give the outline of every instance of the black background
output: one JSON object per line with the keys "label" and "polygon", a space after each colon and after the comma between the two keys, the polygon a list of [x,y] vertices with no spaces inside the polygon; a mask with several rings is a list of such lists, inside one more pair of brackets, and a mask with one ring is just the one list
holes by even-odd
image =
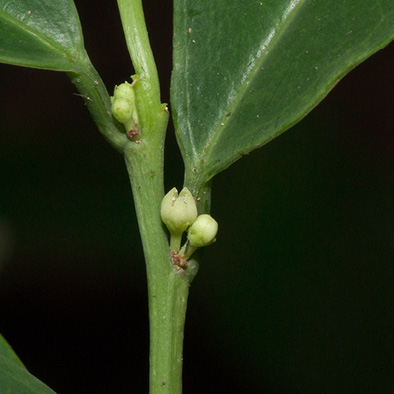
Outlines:
{"label": "black background", "polygon": [[[277,139],[233,165],[214,180],[212,213],[221,226],[217,242],[206,250],[203,263],[191,289],[186,328],[184,363],[184,392],[189,394],[238,392],[254,394],[333,393],[390,393],[392,388],[393,343],[394,161],[394,45],[390,45],[350,73],[308,117]],[[64,74],[0,65],[0,270],[0,330],[31,371],[60,394],[148,393],[148,330],[145,271],[130,188],[122,158],[99,136],[82,102]],[[88,52],[109,90],[133,74],[115,2],[77,1]],[[163,101],[168,103],[171,66],[171,5],[167,2],[146,2],[146,18],[161,79]],[[169,127],[166,151],[166,188],[182,186],[183,168],[173,129]]]}

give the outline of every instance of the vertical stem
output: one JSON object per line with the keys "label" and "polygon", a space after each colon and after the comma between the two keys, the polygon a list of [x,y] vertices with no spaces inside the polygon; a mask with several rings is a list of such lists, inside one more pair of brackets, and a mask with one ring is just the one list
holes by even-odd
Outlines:
{"label": "vertical stem", "polygon": [[[136,73],[146,77],[152,81],[152,85],[159,86],[159,82],[156,67],[151,49],[143,12],[142,1],[140,0],[118,0],[118,6],[122,22],[126,40],[126,42]],[[159,90],[156,94],[159,102],[160,99]]]}
{"label": "vertical stem", "polygon": [[125,159],[132,186],[134,200],[144,251],[147,269],[150,329],[150,394],[182,394],[182,366],[183,336],[189,286],[188,276],[177,270],[171,262],[167,235],[160,217],[160,204],[164,195],[162,163],[163,153],[161,149],[149,149],[149,147],[131,142],[129,147],[125,151]]}
{"label": "vertical stem", "polygon": [[171,234],[170,241],[170,249],[176,252],[180,251],[182,238],[183,233],[179,233],[181,234]]}
{"label": "vertical stem", "polygon": [[197,178],[193,176],[194,174],[193,172],[186,169],[185,174],[184,182],[184,186],[188,188],[193,195],[197,197],[197,202],[198,214],[209,213],[211,208],[211,197],[212,183],[212,179],[209,180],[203,183]]}
{"label": "vertical stem", "polygon": [[144,113],[139,113],[142,127],[148,127],[149,122],[152,118],[152,113],[157,107],[161,105],[160,96],[160,88],[157,70],[150,44],[146,27],[141,0],[118,0],[118,6],[124,30],[127,45],[133,64],[136,74],[133,78],[139,80],[135,87],[136,91],[137,108],[140,103],[144,108]]}
{"label": "vertical stem", "polygon": [[133,78],[136,82],[134,87],[141,139],[137,142],[129,141],[124,150],[125,160],[131,183],[147,268],[150,330],[150,394],[182,394],[183,337],[189,284],[197,271],[197,264],[193,264],[183,271],[179,270],[172,264],[167,235],[160,217],[160,206],[164,195],[163,166],[164,139],[168,116],[165,105],[161,104],[158,76],[146,29],[141,0],[117,0],[129,52],[136,72]]}
{"label": "vertical stem", "polygon": [[145,257],[148,282],[148,290],[150,333],[150,394],[182,394],[183,337],[189,285],[197,271],[198,264],[193,262],[184,271],[176,268],[171,261],[168,237],[160,216],[160,206],[164,195],[163,166],[165,133],[168,120],[168,112],[165,104],[160,104],[160,93],[158,77],[145,26],[141,0],[118,0],[119,8],[128,46],[137,75],[132,78],[138,81],[134,85],[139,125],[139,139],[135,141],[129,139],[110,114],[110,98],[96,71],[89,64],[88,71],[84,74],[69,73],[70,77],[84,98],[89,110],[99,129],[117,150],[123,152],[132,188],[135,206]]}

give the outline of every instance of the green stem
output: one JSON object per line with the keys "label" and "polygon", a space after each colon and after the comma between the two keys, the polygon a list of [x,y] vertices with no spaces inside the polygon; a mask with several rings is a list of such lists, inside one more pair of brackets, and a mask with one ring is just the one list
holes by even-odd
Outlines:
{"label": "green stem", "polygon": [[68,75],[84,100],[89,111],[99,130],[112,146],[117,150],[121,152],[128,140],[122,125],[116,122],[112,116],[111,111],[111,105],[109,96],[105,86],[101,78],[91,63],[88,63],[82,73],[68,73]]}
{"label": "green stem", "polygon": [[171,234],[170,241],[170,249],[178,253],[179,249],[180,250],[182,238],[183,233],[179,233],[181,234]]}
{"label": "green stem", "polygon": [[180,255],[184,254],[183,255],[183,259],[188,260],[190,260],[189,259],[197,249],[196,247],[191,245],[186,242],[184,246],[183,246],[179,252]]}
{"label": "green stem", "polygon": [[168,120],[168,112],[165,104],[161,104],[158,76],[150,46],[144,20],[141,0],[117,0],[129,51],[137,74],[133,76],[135,83],[134,87],[140,134],[138,141],[129,140],[124,132],[113,119],[110,110],[110,100],[103,84],[97,73],[91,65],[86,66],[88,70],[82,74],[70,74],[70,77],[84,98],[89,110],[100,130],[115,148],[123,152],[132,188],[136,212],[145,256],[148,284],[149,317],[150,325],[150,394],[182,394],[183,336],[189,286],[198,269],[198,262],[192,259],[185,269],[176,266],[172,263],[167,233],[160,218],[160,207],[164,194],[163,165],[165,132]]}
{"label": "green stem", "polygon": [[182,394],[182,364],[183,338],[190,274],[197,271],[192,269],[188,275],[172,264],[167,235],[160,217],[160,207],[164,194],[163,169],[164,139],[168,116],[165,105],[161,104],[158,76],[146,29],[141,0],[117,0],[127,44],[136,74],[132,77],[136,82],[134,86],[141,138],[138,143],[130,141],[124,152],[126,163],[132,187],[135,205],[146,263],[148,286],[150,332],[150,394]]}
{"label": "green stem", "polygon": [[150,328],[150,394],[182,394],[182,364],[183,336],[190,275],[185,275],[171,263],[167,233],[161,220],[160,213],[160,204],[164,195],[163,184],[163,151],[158,147],[153,149],[142,142],[138,144],[131,142],[125,150],[125,159],[132,186],[134,200],[145,256],[148,281],[149,314]]}
{"label": "green stem", "polygon": [[118,0],[118,6],[124,30],[127,45],[136,74],[133,79],[138,79],[138,82],[135,86],[137,106],[142,105],[145,109],[144,113],[139,112],[141,125],[145,128],[151,129],[150,121],[154,112],[156,107],[161,105],[160,96],[160,88],[157,70],[150,44],[146,27],[141,0]]}
{"label": "green stem", "polygon": [[201,183],[197,177],[197,179],[193,177],[188,176],[189,173],[186,171],[185,173],[184,186],[187,187],[196,198],[197,202],[197,207],[199,216],[200,214],[210,213],[211,205],[211,199],[212,179],[211,179],[204,183]]}

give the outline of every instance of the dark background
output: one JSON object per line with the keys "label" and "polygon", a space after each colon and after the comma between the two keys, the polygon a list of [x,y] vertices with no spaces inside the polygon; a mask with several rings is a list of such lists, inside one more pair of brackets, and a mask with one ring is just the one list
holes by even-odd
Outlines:
{"label": "dark background", "polygon": [[[206,250],[205,259],[191,289],[186,328],[184,364],[184,392],[188,394],[241,392],[250,394],[337,393],[390,393],[392,389],[393,349],[394,155],[394,45],[390,45],[350,73],[306,119],[271,143],[241,160],[214,180],[212,212],[221,227],[217,242]],[[148,332],[146,282],[142,252],[127,174],[121,156],[111,149],[99,134],[65,74],[0,65],[0,137],[0,330],[31,371],[60,394],[148,393]],[[125,45],[115,2],[77,2],[89,55],[110,90],[133,73]],[[160,74],[163,100],[168,102],[171,67],[171,7],[168,2],[152,2],[146,6],[147,23]],[[166,187],[182,187],[182,163],[176,145],[173,128],[169,128],[166,152]]]}

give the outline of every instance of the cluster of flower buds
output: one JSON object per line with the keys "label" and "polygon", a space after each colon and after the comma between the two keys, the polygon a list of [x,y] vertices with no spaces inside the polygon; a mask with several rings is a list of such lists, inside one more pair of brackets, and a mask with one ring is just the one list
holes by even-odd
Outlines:
{"label": "cluster of flower buds", "polygon": [[[178,253],[186,260],[192,255],[196,249],[210,244],[214,242],[218,229],[218,224],[210,215],[206,214],[198,216],[195,199],[185,186],[179,194],[176,188],[171,189],[165,196],[161,205],[161,217],[171,234],[170,247],[173,252]],[[187,242],[182,248],[180,248],[183,234],[186,230],[188,231]]]}
{"label": "cluster of flower buds", "polygon": [[138,116],[136,106],[134,87],[135,81],[132,85],[126,82],[115,87],[114,94],[111,98],[111,109],[112,113],[116,120],[123,124],[129,136],[132,137],[138,134]]}

